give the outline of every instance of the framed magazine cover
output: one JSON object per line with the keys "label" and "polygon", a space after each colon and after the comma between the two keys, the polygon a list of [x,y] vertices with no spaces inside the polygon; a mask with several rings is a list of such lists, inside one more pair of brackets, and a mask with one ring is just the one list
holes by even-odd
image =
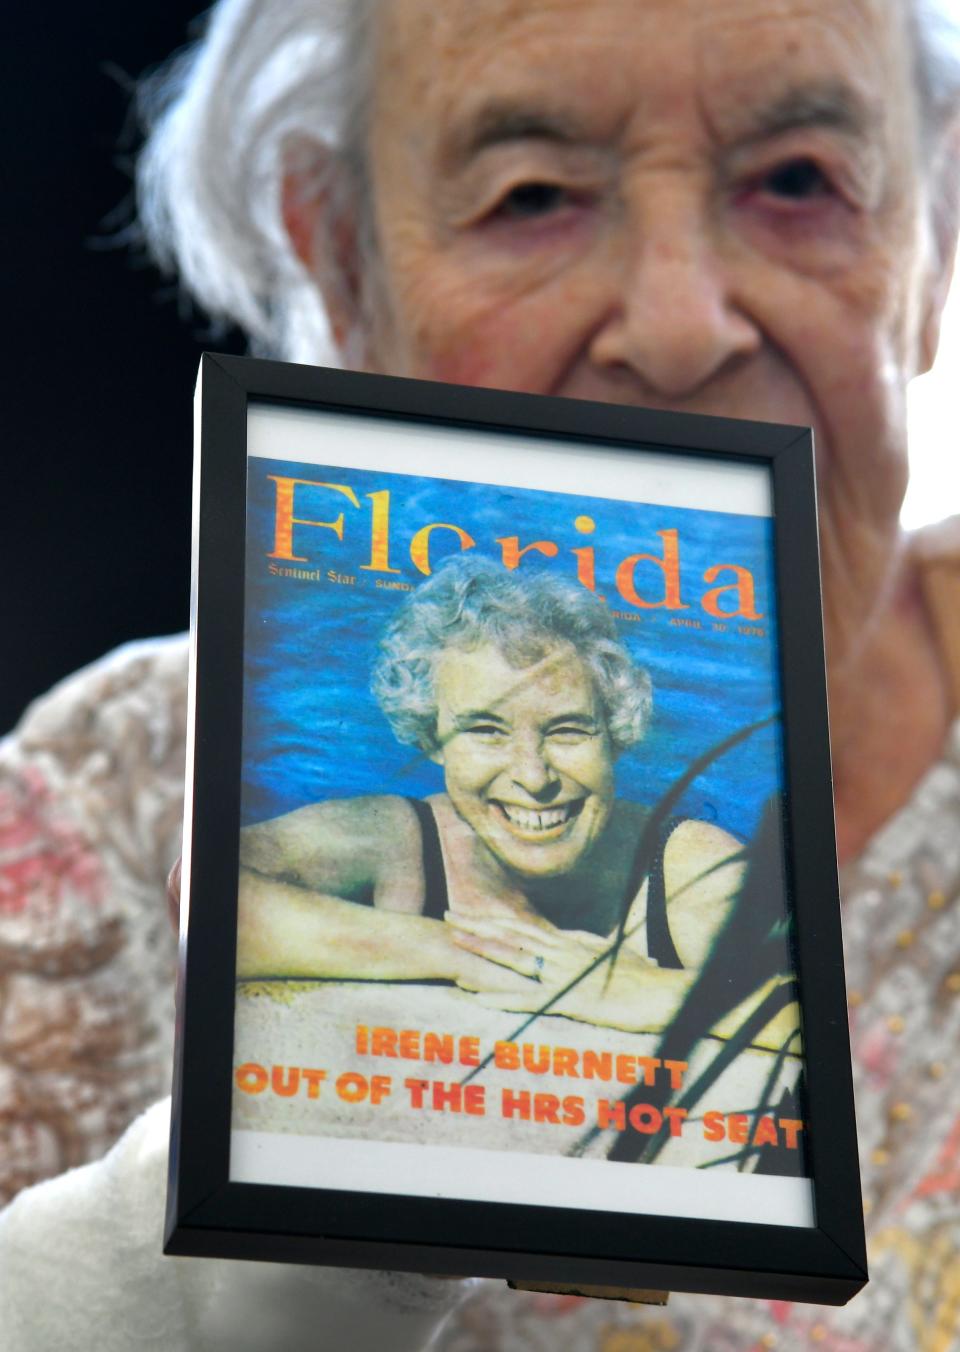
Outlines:
{"label": "framed magazine cover", "polygon": [[803,428],[671,414],[206,354],[198,378],[191,675],[178,1024],[165,1252],[493,1276],[534,1284],[701,1291],[843,1304],[867,1281],[841,953],[820,603],[812,435]]}

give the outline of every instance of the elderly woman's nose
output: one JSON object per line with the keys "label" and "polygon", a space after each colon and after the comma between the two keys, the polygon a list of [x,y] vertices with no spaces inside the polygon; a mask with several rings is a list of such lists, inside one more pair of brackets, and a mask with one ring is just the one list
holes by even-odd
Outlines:
{"label": "elderly woman's nose", "polygon": [[543,744],[536,738],[518,739],[513,743],[510,770],[511,777],[516,785],[533,796],[538,797],[555,790],[558,783],[558,777],[550,762]]}
{"label": "elderly woman's nose", "polygon": [[655,218],[656,202],[641,221],[625,226],[612,269],[610,301],[606,321],[596,330],[589,353],[594,364],[603,368],[632,371],[652,395],[675,400],[694,394],[727,366],[756,352],[762,344],[762,332],[737,300],[734,275],[697,210]]}

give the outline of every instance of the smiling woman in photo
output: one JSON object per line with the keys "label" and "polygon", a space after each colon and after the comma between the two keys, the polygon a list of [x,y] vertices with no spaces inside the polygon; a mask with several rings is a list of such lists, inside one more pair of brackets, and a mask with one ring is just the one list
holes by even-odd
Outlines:
{"label": "smiling woman in photo", "polygon": [[[373,690],[395,733],[442,767],[445,790],[422,801],[387,794],[321,802],[243,830],[237,976],[398,980],[448,980],[511,1009],[535,1009],[562,991],[551,1012],[630,1031],[661,1032],[678,1012],[730,911],[743,871],[740,843],[719,827],[699,821],[668,822],[648,870],[643,869],[642,845],[649,807],[615,798],[615,759],[643,738],[651,707],[650,677],[632,662],[603,603],[584,587],[542,571],[520,578],[481,556],[468,555],[446,564],[407,599],[388,627],[372,677]],[[797,1027],[792,1004],[757,1040],[777,1050]],[[612,969],[597,963],[625,919],[624,944]],[[760,992],[717,1031],[735,1029],[764,992]]]}

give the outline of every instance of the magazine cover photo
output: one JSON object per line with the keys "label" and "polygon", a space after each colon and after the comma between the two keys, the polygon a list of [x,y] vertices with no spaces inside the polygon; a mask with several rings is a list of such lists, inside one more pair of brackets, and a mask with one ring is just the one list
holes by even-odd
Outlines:
{"label": "magazine cover photo", "polygon": [[231,1178],[247,1181],[812,1226],[805,1148],[800,1011],[785,887],[773,522],[762,492],[731,499],[710,490],[723,468],[691,469],[687,490],[669,489],[669,456],[643,456],[624,478],[586,460],[577,481],[551,475],[542,449],[498,459],[475,455],[379,458],[348,433],[251,445],[248,480],[243,759]]}

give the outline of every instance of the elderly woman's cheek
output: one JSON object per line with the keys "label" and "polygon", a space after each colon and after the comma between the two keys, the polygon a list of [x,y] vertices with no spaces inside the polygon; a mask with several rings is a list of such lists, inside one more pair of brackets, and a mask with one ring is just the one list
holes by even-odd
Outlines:
{"label": "elderly woman's cheek", "polygon": [[452,305],[432,307],[414,328],[418,375],[447,382],[543,393],[555,392],[565,372],[585,345],[592,329],[599,297],[598,288],[585,279],[582,268],[577,273],[519,284],[491,286],[487,281],[478,282],[475,290],[456,296]]}
{"label": "elderly woman's cheek", "polygon": [[580,223],[575,229],[527,231],[523,228],[465,231],[442,249],[422,239],[416,249],[398,250],[389,261],[388,277],[395,348],[384,368],[453,383],[545,392],[554,387],[560,370],[580,341],[587,322],[585,311],[595,309],[598,292],[592,234]]}
{"label": "elderly woman's cheek", "polygon": [[837,333],[826,321],[825,307],[835,307],[846,334],[859,324],[878,335],[899,340],[904,334],[904,298],[916,294],[924,228],[915,193],[887,194],[872,207],[835,194],[802,201],[777,200],[769,194],[757,191],[742,193],[733,204],[730,220],[743,252],[754,258],[756,269],[780,280],[785,291],[792,286],[804,305],[821,314],[820,342],[829,348]]}
{"label": "elderly woman's cheek", "polygon": [[731,237],[739,243],[740,249],[760,267],[765,265],[796,277],[827,280],[857,266],[869,252],[872,244],[870,224],[863,214],[838,196],[823,196],[804,201],[780,200],[758,189],[751,189],[735,195],[726,219]]}

